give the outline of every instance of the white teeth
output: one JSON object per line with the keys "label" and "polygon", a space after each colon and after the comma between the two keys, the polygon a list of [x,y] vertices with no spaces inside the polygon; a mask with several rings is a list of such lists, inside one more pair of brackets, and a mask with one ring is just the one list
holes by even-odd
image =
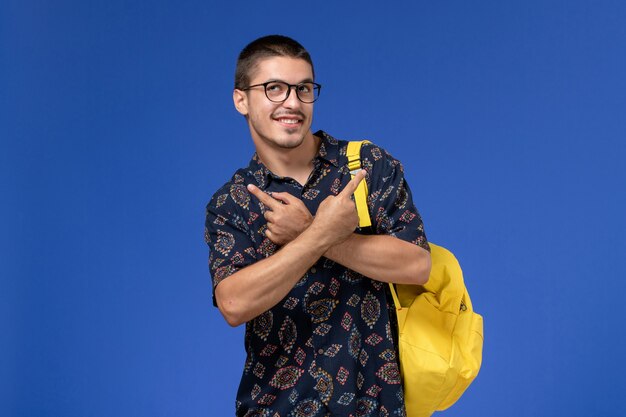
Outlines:
{"label": "white teeth", "polygon": [[279,122],[283,123],[292,124],[297,124],[298,122],[298,120],[294,119],[279,119]]}

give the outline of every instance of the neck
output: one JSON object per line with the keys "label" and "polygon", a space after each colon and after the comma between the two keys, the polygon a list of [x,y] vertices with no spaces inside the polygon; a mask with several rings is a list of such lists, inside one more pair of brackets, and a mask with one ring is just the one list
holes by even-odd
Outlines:
{"label": "neck", "polygon": [[318,152],[321,141],[309,131],[301,144],[294,148],[282,148],[274,147],[268,148],[261,146],[256,146],[256,151],[260,160],[270,171],[279,176],[292,178],[304,185],[313,169],[313,160]]}

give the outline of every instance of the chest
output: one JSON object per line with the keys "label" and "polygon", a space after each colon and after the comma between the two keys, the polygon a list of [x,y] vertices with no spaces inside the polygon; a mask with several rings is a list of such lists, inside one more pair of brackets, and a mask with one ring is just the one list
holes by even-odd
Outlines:
{"label": "chest", "polygon": [[336,196],[350,180],[350,175],[346,167],[337,167],[325,162],[316,165],[308,179],[303,185],[291,178],[277,178],[273,179],[265,191],[269,193],[278,192],[287,192],[303,202],[312,215],[315,215],[319,206],[323,200],[330,196]]}

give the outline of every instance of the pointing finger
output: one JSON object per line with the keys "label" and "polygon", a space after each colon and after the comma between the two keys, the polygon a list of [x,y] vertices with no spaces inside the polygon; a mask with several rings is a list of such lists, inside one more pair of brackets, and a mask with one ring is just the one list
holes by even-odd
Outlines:
{"label": "pointing finger", "polygon": [[338,196],[350,197],[354,192],[357,188],[360,182],[365,178],[366,172],[364,169],[361,170],[355,174],[354,178],[349,182],[339,194]]}
{"label": "pointing finger", "polygon": [[252,194],[258,199],[266,206],[272,209],[276,207],[281,204],[281,203],[265,192],[252,184],[248,184],[247,187],[248,191]]}

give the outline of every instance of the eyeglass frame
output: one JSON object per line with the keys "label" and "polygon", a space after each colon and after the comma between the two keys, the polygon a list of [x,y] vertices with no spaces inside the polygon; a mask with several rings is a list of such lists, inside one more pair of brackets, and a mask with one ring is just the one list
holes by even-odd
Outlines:
{"label": "eyeglass frame", "polygon": [[[296,84],[290,84],[284,81],[278,80],[273,80],[263,83],[257,84],[249,86],[239,90],[246,91],[250,90],[255,87],[263,86],[265,95],[268,100],[274,103],[283,103],[289,98],[292,88],[295,86],[296,96],[300,102],[307,104],[311,104],[315,102],[319,97],[321,91],[322,85],[311,81],[306,81]],[[270,98],[267,93],[267,86],[273,83],[281,83],[287,85],[288,87],[286,96],[283,100],[277,101]],[[317,95],[313,101],[308,102],[301,99],[296,88],[305,84],[313,84],[313,90],[317,89]]]}

